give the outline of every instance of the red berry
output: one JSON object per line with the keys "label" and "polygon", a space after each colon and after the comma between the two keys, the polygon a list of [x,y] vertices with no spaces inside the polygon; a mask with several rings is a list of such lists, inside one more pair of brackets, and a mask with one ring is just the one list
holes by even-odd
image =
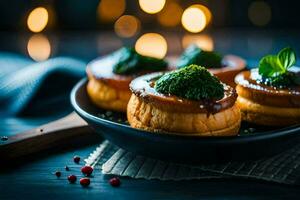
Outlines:
{"label": "red berry", "polygon": [[81,168],[81,171],[84,175],[89,176],[92,174],[93,170],[93,168],[89,166],[85,166]]}
{"label": "red berry", "polygon": [[74,159],[74,162],[78,164],[80,161],[80,157],[78,156],[74,156],[73,161]]}
{"label": "red berry", "polygon": [[70,175],[69,177],[68,175],[68,181],[71,183],[75,183],[77,179],[78,178],[74,175]]}
{"label": "red berry", "polygon": [[121,182],[119,178],[115,177],[113,179],[112,177],[109,181],[109,183],[112,185],[110,186],[116,187],[120,186]]}
{"label": "red berry", "polygon": [[80,184],[84,187],[85,187],[89,186],[90,182],[90,179],[88,178],[81,178],[80,180]]}
{"label": "red berry", "polygon": [[61,176],[61,172],[60,171],[56,171],[55,173],[56,177],[60,177]]}

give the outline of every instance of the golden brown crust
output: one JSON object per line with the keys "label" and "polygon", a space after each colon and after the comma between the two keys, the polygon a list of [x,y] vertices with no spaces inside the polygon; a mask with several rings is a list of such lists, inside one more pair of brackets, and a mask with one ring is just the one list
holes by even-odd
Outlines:
{"label": "golden brown crust", "polygon": [[237,85],[236,88],[236,90],[239,96],[243,97],[252,101],[263,105],[279,107],[283,106],[286,107],[295,108],[300,107],[300,98],[298,97],[294,97],[290,95],[284,95],[286,96],[273,94],[261,93],[246,87],[240,86],[242,85]]}
{"label": "golden brown crust", "polygon": [[156,79],[162,76],[165,73],[159,72],[157,73],[153,73],[139,77],[133,80],[130,85],[130,90],[137,96],[141,98],[148,103],[154,104],[154,106],[161,109],[161,110],[165,110],[173,112],[192,113],[208,113],[206,112],[215,113],[224,110],[233,106],[235,103],[237,96],[236,90],[229,86],[224,85],[224,98],[217,100],[191,100],[183,98],[168,94],[163,94],[156,91],[154,87]]}
{"label": "golden brown crust", "polygon": [[131,94],[130,90],[122,90],[114,88],[103,82],[99,80],[93,79],[95,78],[90,78],[90,79],[87,86],[87,91],[89,96],[93,103],[101,108],[123,112],[126,112],[127,104],[130,98]]}
{"label": "golden brown crust", "polygon": [[[116,89],[125,90],[129,90],[129,86],[130,82],[134,79],[135,76],[123,75],[118,75],[113,73],[112,71],[108,74],[103,73],[103,74],[100,73],[101,71],[96,74],[95,73],[92,69],[91,71],[91,67],[87,67],[86,72],[88,76],[89,79],[92,79],[101,83],[104,83],[109,86]],[[101,76],[102,75],[104,76]]]}
{"label": "golden brown crust", "polygon": [[191,135],[204,136],[228,136],[237,135],[239,130],[241,119],[241,115],[239,109],[235,105],[227,109],[222,111],[215,114],[210,114],[208,117],[206,113],[182,113],[163,110],[150,103],[145,102],[142,98],[137,97],[136,95],[132,94],[128,104],[127,111],[127,117],[130,124],[133,127],[155,132],[165,132],[171,134]]}
{"label": "golden brown crust", "polygon": [[94,104],[101,108],[118,111],[126,112],[127,104],[129,100],[131,93],[129,89],[129,85],[132,80],[140,75],[144,74],[149,72],[145,71],[138,72],[134,74],[127,74],[125,75],[113,73],[113,67],[117,61],[110,56],[105,56],[96,59],[92,61],[87,65],[86,72],[89,79],[89,82],[87,87],[87,91],[90,98]]}
{"label": "golden brown crust", "polygon": [[273,87],[262,84],[256,82],[255,76],[258,74],[257,70],[248,71],[242,72],[236,76],[235,80],[238,84],[236,88],[238,95],[237,104],[241,110],[242,114],[242,119],[249,122],[262,125],[273,126],[283,126],[296,124],[300,124],[300,102],[299,104],[300,96],[299,89],[295,88],[291,89],[277,89]]}
{"label": "golden brown crust", "polygon": [[282,107],[282,106],[286,107],[290,107],[299,108],[300,106],[300,87],[286,88],[276,88],[259,83],[254,79],[258,74],[258,70],[253,70],[247,71],[242,72],[236,76],[235,80],[238,84],[236,88],[238,95],[257,103],[264,105],[275,106]]}
{"label": "golden brown crust", "polygon": [[253,123],[262,125],[275,126],[283,126],[295,124],[299,124],[300,122],[300,108],[293,108],[281,106],[282,107],[271,106],[259,104],[241,96],[240,95],[237,99],[237,104],[241,110],[243,120]]}

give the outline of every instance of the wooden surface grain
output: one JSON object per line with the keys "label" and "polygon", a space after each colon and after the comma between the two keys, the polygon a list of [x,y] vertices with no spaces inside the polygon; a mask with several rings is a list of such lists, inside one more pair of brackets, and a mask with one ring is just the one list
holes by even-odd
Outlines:
{"label": "wooden surface grain", "polygon": [[48,149],[61,146],[70,144],[70,143],[74,142],[74,139],[80,140],[84,140],[88,137],[92,138],[95,134],[93,130],[88,126],[86,122],[82,119],[74,112],[62,118],[46,124],[41,126],[12,136],[8,136],[5,140],[0,140],[0,157],[4,160],[8,161],[13,160],[35,153]]}

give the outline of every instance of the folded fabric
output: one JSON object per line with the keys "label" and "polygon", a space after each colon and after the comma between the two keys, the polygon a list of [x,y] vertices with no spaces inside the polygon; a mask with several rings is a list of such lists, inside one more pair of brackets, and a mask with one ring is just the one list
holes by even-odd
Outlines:
{"label": "folded fabric", "polygon": [[300,185],[300,145],[296,145],[287,151],[275,156],[254,161],[248,161],[242,162],[234,161],[216,164],[203,164],[191,165],[174,163],[150,158],[132,153],[118,147],[105,140],[95,151],[91,153],[89,157],[85,160],[86,164],[96,167],[102,170],[102,173],[121,176],[125,176],[133,178],[168,180],[185,180],[200,179],[223,178],[242,178],[255,179],[292,185]]}
{"label": "folded fabric", "polygon": [[7,116],[34,115],[43,115],[44,112],[53,110],[55,107],[58,111],[59,106],[64,105],[68,100],[68,96],[71,89],[78,80],[84,76],[86,63],[77,59],[66,57],[62,57],[52,58],[46,61],[40,62],[34,62],[29,59],[19,55],[7,53],[0,53],[0,115],[7,117]]}

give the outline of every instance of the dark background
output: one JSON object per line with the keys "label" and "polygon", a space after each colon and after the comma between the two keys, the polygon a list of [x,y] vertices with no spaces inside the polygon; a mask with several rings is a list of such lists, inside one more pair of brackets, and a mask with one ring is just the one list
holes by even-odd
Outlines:
{"label": "dark background", "polygon": [[[7,30],[26,31],[27,29],[25,21],[29,11],[38,6],[43,6],[48,8],[52,11],[55,18],[55,23],[47,30],[95,30],[109,30],[113,25],[101,24],[97,18],[97,6],[101,0],[32,0],[0,0],[0,30]],[[248,11],[251,3],[260,1],[242,0],[179,0],[177,1],[183,9],[193,4],[198,3],[205,5],[210,9],[214,18],[211,25],[211,28],[229,27],[247,27],[260,28],[262,27],[257,27],[249,20]],[[299,1],[285,0],[266,0],[265,3],[271,7],[271,19],[269,23],[264,26],[265,29],[291,27],[296,28],[300,28],[299,17]],[[137,0],[131,0],[126,2],[126,9],[124,14],[133,14],[139,17],[143,23],[144,28],[153,27],[157,27],[158,25],[155,16],[149,17],[149,15],[141,11]],[[260,12],[258,9],[257,13],[259,16]]]}
{"label": "dark background", "polygon": [[[278,52],[282,48],[286,46],[292,46],[299,55],[300,50],[297,45],[299,41],[299,1],[273,0],[166,0],[166,2],[175,2],[181,7],[182,11],[194,4],[201,4],[206,6],[210,11],[212,15],[212,21],[199,33],[191,33],[184,29],[180,22],[175,26],[169,27],[164,25],[158,20],[159,14],[150,14],[145,12],[140,8],[138,0],[116,0],[126,2],[126,6],[124,12],[119,16],[126,15],[131,15],[136,17],[140,22],[139,30],[132,37],[119,37],[114,28],[117,18],[108,22],[99,19],[98,6],[106,0],[0,0],[0,51],[11,52],[22,54],[36,60],[29,52],[29,42],[31,38],[36,39],[34,49],[43,48],[45,42],[50,44],[50,55],[41,60],[58,56],[72,56],[89,61],[94,58],[110,52],[124,45],[133,46],[138,38],[145,33],[152,32],[159,33],[167,40],[168,46],[167,55],[176,54],[180,54],[184,47],[182,40],[185,35],[194,37],[203,36],[213,41],[214,50],[224,53],[231,53],[239,55],[247,59],[258,59],[266,54]],[[34,33],[30,31],[27,25],[27,20],[31,11],[40,6],[46,8],[49,14],[49,18],[47,26],[40,33]],[[250,14],[250,7],[256,4],[265,4],[265,8],[257,7],[254,8],[252,14],[252,20]],[[37,42],[36,35],[43,38],[43,42]],[[256,24],[264,20],[268,18],[264,24]],[[171,18],[174,16],[166,16]]]}

